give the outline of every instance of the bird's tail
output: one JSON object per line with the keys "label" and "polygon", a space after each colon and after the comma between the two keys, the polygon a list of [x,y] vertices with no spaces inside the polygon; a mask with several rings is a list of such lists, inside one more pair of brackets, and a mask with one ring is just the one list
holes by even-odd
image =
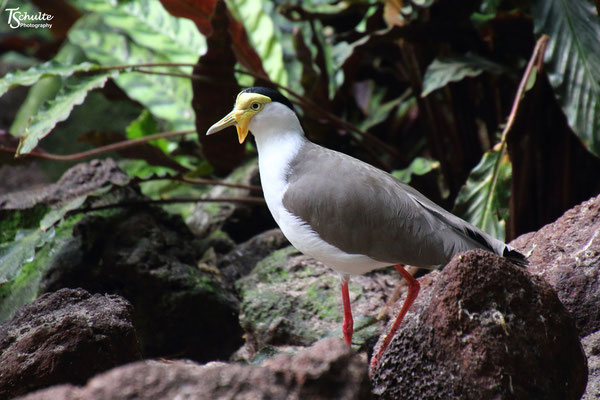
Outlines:
{"label": "bird's tail", "polygon": [[521,253],[512,247],[507,245],[506,245],[503,252],[502,256],[513,262],[515,264],[522,267],[527,267],[529,263],[526,257]]}

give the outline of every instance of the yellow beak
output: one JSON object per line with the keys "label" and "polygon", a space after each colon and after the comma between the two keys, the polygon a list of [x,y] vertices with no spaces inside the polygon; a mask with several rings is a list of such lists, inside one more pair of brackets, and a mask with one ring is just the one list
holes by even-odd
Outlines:
{"label": "yellow beak", "polygon": [[243,110],[239,110],[235,109],[232,111],[219,121],[211,126],[206,133],[206,135],[211,135],[220,131],[230,126],[235,125],[237,129],[239,143],[242,144],[245,140],[247,136],[248,132],[248,126],[253,115]]}

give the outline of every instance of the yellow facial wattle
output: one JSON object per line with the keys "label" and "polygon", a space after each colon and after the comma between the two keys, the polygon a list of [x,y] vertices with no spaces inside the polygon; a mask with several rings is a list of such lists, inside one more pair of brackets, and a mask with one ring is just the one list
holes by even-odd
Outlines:
{"label": "yellow facial wattle", "polygon": [[209,135],[216,133],[232,125],[236,125],[239,143],[242,144],[245,140],[247,136],[251,119],[262,110],[265,104],[266,104],[272,101],[269,97],[256,93],[249,93],[242,92],[238,96],[233,110],[227,115],[219,121],[210,127],[206,134]]}

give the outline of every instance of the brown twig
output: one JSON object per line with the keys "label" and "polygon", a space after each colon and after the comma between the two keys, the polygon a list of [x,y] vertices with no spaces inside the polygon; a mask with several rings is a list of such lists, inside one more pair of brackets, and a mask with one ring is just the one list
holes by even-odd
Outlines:
{"label": "brown twig", "polygon": [[192,68],[196,66],[196,64],[190,63],[142,63],[140,64],[128,64],[105,66],[100,66],[90,71],[92,72],[99,71],[124,70],[137,68],[154,67],[192,67]]}
{"label": "brown twig", "polygon": [[[539,69],[543,65],[540,60],[544,58],[543,57],[549,38],[547,35],[542,35],[537,42],[517,90],[511,111],[501,137],[501,141],[496,145],[494,149],[500,152],[495,162],[492,177],[491,187],[495,189],[499,176],[499,172],[500,166],[507,151],[507,137],[512,127],[527,85],[534,67],[535,66]],[[492,191],[488,191],[485,202],[487,205],[491,200]]]}
{"label": "brown twig", "polygon": [[[389,154],[394,157],[399,157],[400,153],[397,149],[368,132],[361,130],[319,106],[318,104],[287,87],[272,81],[263,75],[240,69],[234,69],[234,72],[248,75],[258,79],[266,80],[271,84],[293,96],[299,104],[315,112],[320,114],[345,130],[353,132],[363,137],[367,142],[380,148]],[[102,66],[93,71],[122,70],[131,70],[131,72],[137,72],[149,74],[165,75],[198,80],[206,79],[200,75],[186,74],[173,72],[151,71],[142,69],[148,67],[194,67],[196,64],[184,63],[146,63],[144,64],[129,64],[109,66]]]}
{"label": "brown twig", "polygon": [[229,183],[221,181],[203,178],[191,178],[183,176],[180,177],[176,177],[176,179],[186,183],[208,185],[216,185],[234,188],[244,189],[252,191],[256,191],[261,192],[262,188],[259,186],[241,184]]}
{"label": "brown twig", "polygon": [[550,37],[544,34],[538,40],[519,85],[506,125],[502,133],[501,142],[503,147],[505,144],[507,135],[512,127],[522,98],[534,67],[535,65],[540,71],[543,61],[544,53]]}
{"label": "brown twig", "polygon": [[154,199],[139,201],[135,201],[116,203],[93,207],[87,207],[73,210],[69,212],[69,214],[84,213],[86,212],[97,211],[113,208],[126,207],[130,207],[146,205],[168,204],[187,203],[214,202],[248,203],[249,204],[265,204],[264,198],[258,197],[240,197],[238,198],[183,198],[161,199]]}
{"label": "brown twig", "polygon": [[[165,132],[131,140],[127,140],[114,143],[79,153],[64,155],[55,154],[43,152],[31,152],[21,155],[24,156],[30,156],[48,159],[58,161],[71,161],[78,160],[98,155],[107,152],[120,150],[154,140],[173,137],[181,136],[197,132],[194,130],[184,130],[186,131]],[[4,146],[0,146],[0,151],[16,153],[16,148]]]}
{"label": "brown twig", "polygon": [[154,176],[144,179],[140,178],[136,178],[135,183],[141,183],[160,180],[180,181],[185,183],[205,185],[212,185],[243,189],[253,191],[262,191],[262,188],[259,186],[240,184],[230,183],[217,180],[210,179],[204,178],[191,178],[180,174],[173,176]]}

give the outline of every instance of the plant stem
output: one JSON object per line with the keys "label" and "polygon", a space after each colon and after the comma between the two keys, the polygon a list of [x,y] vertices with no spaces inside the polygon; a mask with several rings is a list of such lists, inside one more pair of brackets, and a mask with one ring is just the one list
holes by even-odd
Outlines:
{"label": "plant stem", "polygon": [[[78,160],[94,156],[111,151],[116,151],[141,144],[149,141],[166,138],[181,136],[197,132],[194,130],[184,130],[186,131],[165,132],[147,136],[136,139],[122,141],[75,154],[62,155],[42,152],[30,152],[21,156],[30,156],[48,159],[58,161],[71,161]],[[16,152],[16,148],[0,146],[0,151]]]}
{"label": "plant stem", "polygon": [[[325,117],[337,125],[345,130],[353,132],[363,137],[367,142],[378,147],[394,157],[399,157],[400,153],[397,149],[368,132],[359,129],[353,125],[343,120],[332,113],[322,108],[318,104],[287,87],[277,83],[260,74],[255,73],[240,69],[235,69],[234,72],[248,75],[258,79],[266,80],[272,85],[287,92],[295,98],[297,103]],[[137,72],[150,74],[165,75],[184,78],[202,80],[207,78],[197,75],[173,72],[153,71],[141,69],[147,67],[194,67],[196,64],[186,63],[146,63],[144,64],[129,64],[99,67],[94,71],[121,70],[126,70],[131,69],[131,72]]]}
{"label": "plant stem", "polygon": [[491,209],[492,195],[493,190],[495,190],[499,176],[500,166],[507,150],[507,137],[514,123],[515,118],[529,80],[531,76],[534,66],[540,71],[543,64],[543,58],[549,38],[547,35],[542,35],[537,41],[531,57],[518,87],[510,114],[505,127],[502,133],[501,141],[493,148],[499,151],[498,157],[494,165],[492,176],[492,182],[490,183],[492,190],[488,191],[485,202],[486,206],[479,225],[481,226],[481,221],[485,221],[487,214]]}
{"label": "plant stem", "polygon": [[206,202],[227,202],[236,203],[259,204],[265,204],[264,199],[259,197],[241,197],[237,198],[183,198],[161,199],[154,199],[135,201],[125,202],[110,204],[94,207],[87,207],[73,210],[68,213],[73,214],[80,213],[103,210],[112,208],[125,207],[129,207],[147,205],[168,204]]}
{"label": "plant stem", "polygon": [[550,37],[544,34],[537,41],[531,57],[519,85],[507,123],[502,133],[501,144],[504,145],[506,141],[506,137],[513,125],[522,98],[534,67],[536,65],[539,71],[543,63],[543,57]]}
{"label": "plant stem", "polygon": [[141,183],[160,180],[173,180],[191,184],[210,185],[222,186],[247,190],[261,192],[262,188],[259,186],[240,184],[230,183],[211,179],[203,178],[191,178],[180,174],[173,176],[166,176],[162,177],[154,176],[146,179],[138,178],[134,179],[136,183]]}

